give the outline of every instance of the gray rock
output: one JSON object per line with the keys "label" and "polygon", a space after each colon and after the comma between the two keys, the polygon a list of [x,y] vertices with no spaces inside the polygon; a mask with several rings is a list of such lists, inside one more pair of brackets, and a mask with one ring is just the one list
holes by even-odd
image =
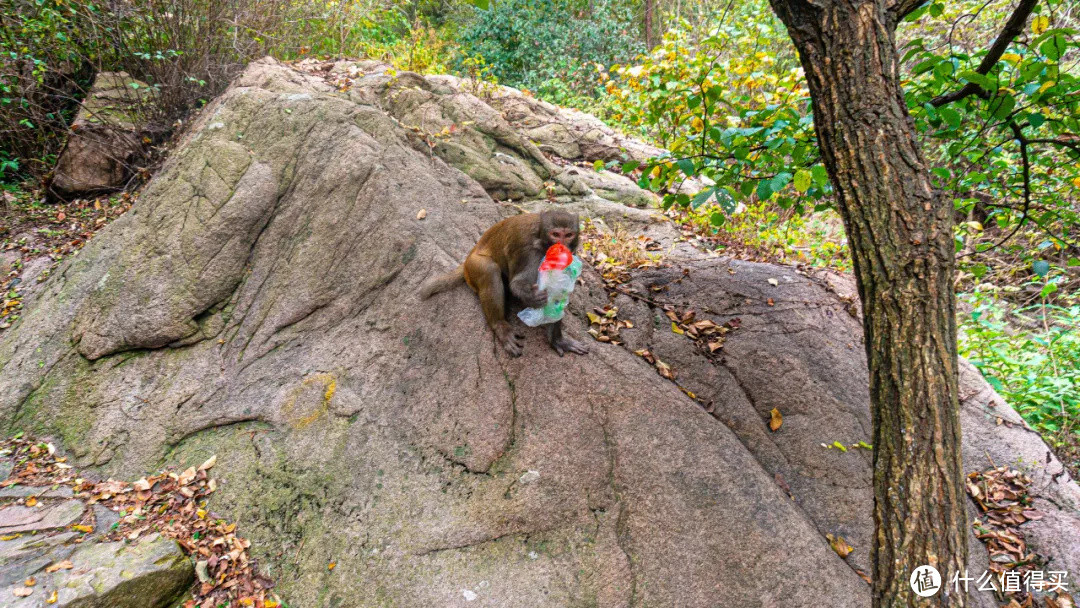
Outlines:
{"label": "gray rock", "polygon": [[25,535],[9,540],[0,540],[0,588],[20,583],[48,565],[64,560],[74,551],[74,547],[64,544],[76,537],[75,532],[66,532],[51,536]]}
{"label": "gray rock", "polygon": [[52,189],[63,196],[73,196],[118,189],[128,180],[147,147],[144,141],[146,122],[155,97],[154,89],[122,72],[103,72],[98,74],[71,127],[72,131],[56,165]]}
{"label": "gray rock", "polygon": [[[132,542],[93,543],[81,546],[69,556],[73,567],[52,573],[40,572],[36,574],[37,582],[31,595],[24,598],[16,598],[11,591],[22,584],[17,583],[6,589],[0,589],[0,596],[13,608],[45,608],[49,606],[72,608],[162,608],[172,605],[179,595],[187,590],[194,579],[193,566],[175,541],[154,534]],[[57,602],[49,605],[46,600],[53,591],[57,592]]]}
{"label": "gray rock", "polygon": [[3,488],[0,488],[0,498],[17,498],[33,496],[39,498],[71,498],[74,494],[71,488],[66,486],[62,486],[55,488],[36,486],[14,485]]}
{"label": "gray rock", "polygon": [[0,509],[0,535],[6,535],[20,532],[35,531],[43,531],[63,527],[75,522],[83,513],[85,506],[80,500],[68,500],[59,503],[43,504],[33,507],[28,507],[21,505],[10,505]]}

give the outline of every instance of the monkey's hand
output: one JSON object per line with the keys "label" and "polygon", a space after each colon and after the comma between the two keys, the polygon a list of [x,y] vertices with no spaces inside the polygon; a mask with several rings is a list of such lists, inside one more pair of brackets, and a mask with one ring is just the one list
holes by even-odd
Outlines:
{"label": "monkey's hand", "polygon": [[548,297],[546,290],[541,290],[534,284],[515,290],[514,295],[525,304],[528,308],[541,308],[547,304]]}

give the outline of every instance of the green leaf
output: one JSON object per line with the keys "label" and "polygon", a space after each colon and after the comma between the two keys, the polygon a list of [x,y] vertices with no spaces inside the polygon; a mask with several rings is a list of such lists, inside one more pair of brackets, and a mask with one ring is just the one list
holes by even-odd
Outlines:
{"label": "green leaf", "polygon": [[684,158],[677,161],[678,168],[687,176],[692,178],[695,174],[695,163],[690,159]]}
{"label": "green leaf", "polygon": [[623,163],[621,169],[624,174],[628,174],[640,166],[641,162],[634,160]]}
{"label": "green leaf", "polygon": [[962,121],[960,113],[953,109],[948,107],[942,107],[937,110],[939,115],[953,130],[959,127]]}
{"label": "green leaf", "polygon": [[594,161],[593,166],[594,171],[599,172],[603,170],[604,168],[604,163],[602,160],[598,159],[598,160]]}
{"label": "green leaf", "polygon": [[757,184],[756,192],[758,199],[763,201],[769,199],[774,192],[772,187],[771,180],[762,180]]}
{"label": "green leaf", "polygon": [[977,264],[971,268],[971,272],[976,279],[980,279],[987,274],[988,270],[987,266],[983,264]]}
{"label": "green leaf", "polygon": [[991,79],[984,75],[974,71],[962,71],[958,76],[962,79],[978,85],[989,92],[995,92],[997,88],[996,84]]}
{"label": "green leaf", "polygon": [[1064,53],[1066,48],[1066,41],[1063,35],[1057,34],[1046,39],[1039,47],[1039,51],[1051,61],[1058,61]]}
{"label": "green leaf", "polygon": [[1028,115],[1028,121],[1032,127],[1037,128],[1042,125],[1045,121],[1045,117],[1040,113],[1032,113]]}
{"label": "green leaf", "polygon": [[1044,285],[1039,295],[1044,298],[1052,294],[1058,290],[1058,285],[1055,283],[1048,283]]}
{"label": "green leaf", "polygon": [[796,172],[793,180],[796,191],[800,193],[805,193],[811,185],[812,179],[811,173],[805,169],[801,169]]}
{"label": "green leaf", "polygon": [[1016,99],[1010,93],[1004,93],[991,100],[990,105],[990,109],[993,116],[1000,119],[1006,118],[1016,106]]}
{"label": "green leaf", "polygon": [[820,187],[824,187],[828,182],[828,173],[826,169],[823,165],[814,165],[811,169],[814,184]]}
{"label": "green leaf", "polygon": [[1049,272],[1050,267],[1048,262],[1043,260],[1038,260],[1033,263],[1032,269],[1035,274],[1040,277],[1045,277]]}
{"label": "green leaf", "polygon": [[1075,267],[1080,266],[1080,259],[1076,258],[1069,258],[1066,265],[1069,267]]}
{"label": "green leaf", "polygon": [[726,222],[726,218],[724,214],[718,211],[713,211],[710,216],[710,224],[717,227],[722,226]]}
{"label": "green leaf", "polygon": [[713,188],[706,188],[696,194],[690,202],[691,209],[696,209],[708,201],[714,190]]}
{"label": "green leaf", "polygon": [[771,187],[773,192],[779,192],[790,182],[793,176],[788,171],[779,173],[771,179]]}

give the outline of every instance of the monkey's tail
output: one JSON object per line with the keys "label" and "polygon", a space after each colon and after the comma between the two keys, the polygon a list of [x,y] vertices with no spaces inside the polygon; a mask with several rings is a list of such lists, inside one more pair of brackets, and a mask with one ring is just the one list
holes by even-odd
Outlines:
{"label": "monkey's tail", "polygon": [[419,289],[419,295],[420,299],[426,299],[435,294],[452,288],[464,282],[464,265],[459,265],[456,269],[450,272],[436,276],[426,281]]}

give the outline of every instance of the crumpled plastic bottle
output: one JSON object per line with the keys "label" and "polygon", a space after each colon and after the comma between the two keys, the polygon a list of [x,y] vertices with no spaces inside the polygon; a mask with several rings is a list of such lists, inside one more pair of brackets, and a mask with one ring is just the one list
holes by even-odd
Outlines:
{"label": "crumpled plastic bottle", "polygon": [[539,268],[537,288],[547,293],[547,303],[541,308],[527,308],[520,311],[517,316],[528,326],[533,327],[558,321],[564,316],[569,297],[581,272],[582,264],[580,258],[573,256],[569,249],[560,243],[555,243],[547,251],[544,259]]}

